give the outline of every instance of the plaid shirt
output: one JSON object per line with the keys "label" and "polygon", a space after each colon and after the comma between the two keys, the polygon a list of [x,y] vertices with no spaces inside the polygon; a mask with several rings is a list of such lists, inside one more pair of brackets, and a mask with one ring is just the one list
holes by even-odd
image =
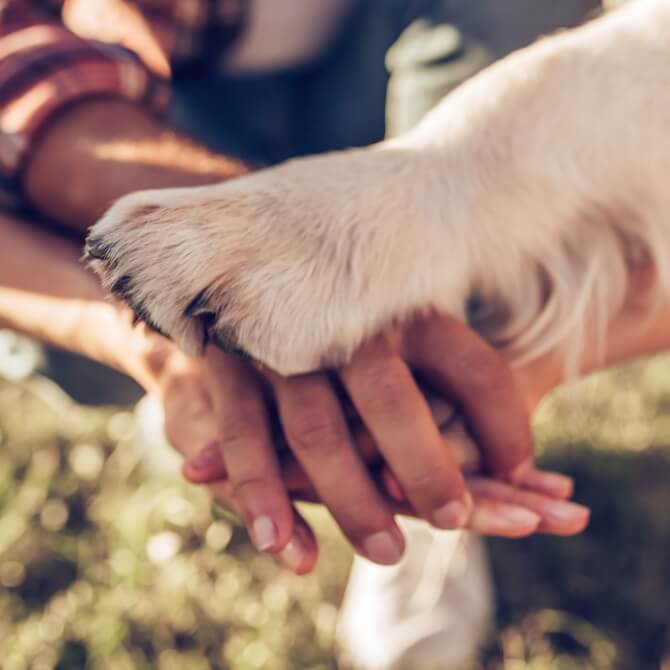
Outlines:
{"label": "plaid shirt", "polygon": [[[155,49],[174,72],[188,68],[205,69],[215,62],[239,32],[244,18],[244,0],[0,0],[0,182],[5,193],[18,192],[18,179],[38,135],[54,114],[70,103],[88,97],[104,95],[118,96],[142,103],[153,109],[164,109],[168,99],[168,86],[165,77],[152,72],[132,49],[136,45],[124,38],[140,25],[148,29],[155,40]],[[67,29],[61,20],[62,14],[79,34]]]}

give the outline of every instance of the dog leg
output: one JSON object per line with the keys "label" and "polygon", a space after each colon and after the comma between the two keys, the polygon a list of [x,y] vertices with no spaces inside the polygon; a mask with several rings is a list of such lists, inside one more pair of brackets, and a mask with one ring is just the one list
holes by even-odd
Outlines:
{"label": "dog leg", "polygon": [[670,1],[648,0],[638,2],[579,29],[547,38],[490,68],[453,93],[410,134],[369,148],[302,159],[216,186],[136,193],[120,200],[94,228],[88,242],[89,253],[106,286],[133,306],[138,314],[194,354],[210,339],[244,352],[286,375],[345,363],[362,341],[394,322],[420,311],[441,310],[465,319],[467,303],[475,294],[501,316],[484,330],[495,345],[509,348],[517,360],[527,360],[559,347],[576,362],[584,339],[598,334],[627,299],[629,265],[639,257],[655,265],[657,287],[663,294],[670,285],[670,190],[665,183],[670,170]]}

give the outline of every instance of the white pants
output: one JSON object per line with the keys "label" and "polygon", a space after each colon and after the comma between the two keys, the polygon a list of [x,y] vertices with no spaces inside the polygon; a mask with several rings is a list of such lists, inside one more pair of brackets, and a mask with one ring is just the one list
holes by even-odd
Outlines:
{"label": "white pants", "polygon": [[493,612],[493,586],[483,542],[479,537],[466,532],[435,531],[422,522],[405,519],[401,522],[407,538],[407,550],[403,561],[397,566],[386,567],[373,564],[359,557],[355,560],[342,609],[338,633],[343,665],[360,670],[463,670],[472,662],[488,634]]}
{"label": "white pants", "polygon": [[[484,543],[480,537],[461,531],[436,531],[423,522],[401,518],[400,523],[407,540],[406,552],[401,564],[389,567],[379,566],[357,557],[354,562],[340,616],[338,635],[341,666],[359,670],[469,670],[469,665],[488,635],[493,612],[493,588]],[[145,464],[151,472],[179,475],[179,459],[166,442],[162,428],[162,406],[154,396],[147,396],[136,407],[137,440]]]}

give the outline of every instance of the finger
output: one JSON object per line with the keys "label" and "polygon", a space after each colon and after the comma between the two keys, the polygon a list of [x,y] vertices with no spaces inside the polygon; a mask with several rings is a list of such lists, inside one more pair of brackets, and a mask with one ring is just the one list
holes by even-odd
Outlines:
{"label": "finger", "polygon": [[384,491],[395,501],[399,503],[407,502],[403,489],[395,476],[388,467],[384,466],[381,473],[381,479]]}
{"label": "finger", "polygon": [[[473,495],[474,507],[467,528],[484,535],[508,537],[523,537],[537,531],[563,535],[571,535],[582,531],[588,522],[589,510],[583,506],[554,499],[545,495],[540,495],[517,489],[510,485],[483,478],[468,478],[467,482]],[[398,481],[388,468],[383,468],[381,476],[385,491],[399,506],[395,512],[416,514],[408,505]]]}
{"label": "finger", "polygon": [[218,439],[218,428],[213,415],[211,400],[208,390],[199,371],[190,369],[172,370],[164,383],[160,397],[164,416],[164,429],[167,440],[185,458],[191,457],[206,445]]}
{"label": "finger", "polygon": [[532,463],[528,463],[527,468],[516,468],[516,476],[512,479],[512,483],[520,487],[558,499],[566,500],[572,497],[574,490],[574,481],[569,477],[559,473],[544,471],[539,469]]}
{"label": "finger", "polygon": [[[482,535],[515,538],[525,537],[534,533],[538,530],[541,524],[541,518],[539,514],[520,506],[502,502],[484,497],[474,496],[472,512],[466,524],[467,529]],[[406,501],[398,500],[394,505],[396,513],[414,517],[418,517],[417,513]]]}
{"label": "finger", "polygon": [[528,536],[536,532],[542,523],[540,515],[521,506],[504,503],[495,500],[474,496],[474,508],[468,524],[468,529],[483,535],[511,538],[519,538]]}
{"label": "finger", "polygon": [[[276,559],[284,566],[296,574],[301,575],[309,573],[315,566],[318,559],[318,545],[315,535],[300,513],[292,506],[292,512],[294,516],[293,523],[293,534],[284,548],[276,555]],[[232,488],[229,482],[218,482],[208,486],[209,491],[217,502],[225,511],[237,516],[241,516],[239,506],[236,502]]]}
{"label": "finger", "polygon": [[263,392],[256,375],[245,362],[231,357],[216,348],[209,348],[206,353],[206,361],[209,367],[208,378],[214,413],[218,423],[221,452],[228,478],[234,497],[254,544],[259,550],[275,553],[284,548],[293,535],[294,516],[287,492],[281,480],[277,459],[271,437]]}
{"label": "finger", "polygon": [[341,371],[341,377],[354,404],[407,498],[420,515],[439,528],[452,529],[464,526],[469,512],[470,502],[461,472],[450,448],[445,448],[424,397],[417,387],[409,369],[402,359],[396,355],[387,341],[380,338],[362,347],[354,357],[353,362]]}
{"label": "finger", "polygon": [[320,499],[327,507],[346,536],[357,550],[372,561],[382,564],[393,564],[399,561],[404,551],[404,540],[387,505],[373,483],[352,442],[348,428],[340,409],[340,404],[327,376],[322,374],[309,374],[286,379],[276,375],[272,376],[280,418],[288,444],[305,471]]}
{"label": "finger", "polygon": [[222,444],[218,441],[213,441],[190,458],[185,459],[182,464],[182,475],[190,482],[194,484],[204,484],[221,480],[226,480],[229,476],[223,459],[222,450]]}
{"label": "finger", "polygon": [[[476,446],[465,430],[461,421],[451,422],[443,427],[436,421],[437,417],[429,398],[429,404],[434,419],[440,432],[440,436],[444,449],[451,449],[452,456],[464,474],[476,474],[481,472],[481,457]],[[365,425],[358,421],[351,428],[352,435],[357,449],[368,466],[380,463],[382,458],[377,444]]]}
{"label": "finger", "polygon": [[[545,494],[540,495],[517,489],[510,485],[478,477],[471,488],[474,502],[473,512],[467,526],[471,530],[480,534],[513,538],[526,536],[537,531],[561,535],[571,535],[581,532],[587,525],[590,511],[581,505],[563,502]],[[390,470],[384,466],[381,472],[380,479],[386,492],[394,502],[394,512],[417,517],[416,511],[409,505],[397,480]],[[314,495],[307,491],[299,494],[299,499],[318,502]],[[474,480],[467,479],[468,485]]]}
{"label": "finger", "polygon": [[532,457],[532,437],[526,405],[507,363],[484,340],[465,325],[450,317],[433,317],[415,321],[405,342],[406,353],[411,364],[438,390],[456,402],[465,415],[470,431],[483,452],[487,471],[496,476],[509,473]]}
{"label": "finger", "polygon": [[282,565],[298,575],[305,575],[313,570],[318,560],[318,545],[314,533],[301,515],[294,509],[294,514],[293,535],[282,551],[277,554],[277,558]]}
{"label": "finger", "polygon": [[[182,473],[187,480],[194,484],[204,484],[227,480],[227,474],[219,443],[213,442],[196,454],[183,462]],[[571,496],[572,480],[563,475],[532,469],[518,485],[553,497],[565,499]],[[284,447],[277,451],[283,484],[293,496],[302,493],[311,487],[311,482],[291,451]],[[377,446],[368,430],[359,422],[352,430],[352,435],[357,451],[368,468],[382,465],[381,458]],[[459,466],[465,474],[475,474],[478,470],[479,463],[470,441],[463,439],[451,443],[454,448],[454,455]],[[388,467],[383,467],[380,479],[385,493],[397,501],[405,501],[405,496],[398,481]],[[450,442],[443,437],[444,448],[449,448]],[[455,437],[453,427],[448,434]]]}
{"label": "finger", "polygon": [[469,478],[468,484],[473,496],[508,504],[519,506],[536,513],[541,520],[537,530],[548,533],[567,536],[582,532],[588,524],[590,516],[590,510],[586,507],[576,503],[558,500],[533,492],[516,488],[502,482],[483,478]]}
{"label": "finger", "polygon": [[[182,474],[191,484],[207,484],[228,479],[228,473],[223,458],[220,442],[212,442],[190,458],[183,461],[182,468]],[[300,491],[310,486],[309,480],[303,469],[291,452],[286,447],[277,451],[277,457],[279,461],[282,481],[287,491]]]}

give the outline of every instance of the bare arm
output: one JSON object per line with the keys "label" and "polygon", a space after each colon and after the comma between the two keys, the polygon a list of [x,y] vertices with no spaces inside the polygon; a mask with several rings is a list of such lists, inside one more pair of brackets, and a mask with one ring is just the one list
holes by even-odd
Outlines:
{"label": "bare arm", "polygon": [[24,221],[6,214],[0,214],[0,325],[25,333],[48,343],[86,356],[131,375],[147,387],[151,387],[151,378],[146,368],[150,342],[143,328],[134,328],[125,309],[107,302],[98,281],[80,262],[80,249],[77,245]]}
{"label": "bare arm", "polygon": [[246,173],[248,169],[240,160],[215,154],[185,137],[177,134],[165,123],[150,115],[138,105],[121,99],[107,98],[82,102],[68,109],[52,122],[38,144],[24,173],[24,189],[33,204],[47,217],[68,225],[78,231],[84,232],[118,198],[134,190],[211,184]]}

